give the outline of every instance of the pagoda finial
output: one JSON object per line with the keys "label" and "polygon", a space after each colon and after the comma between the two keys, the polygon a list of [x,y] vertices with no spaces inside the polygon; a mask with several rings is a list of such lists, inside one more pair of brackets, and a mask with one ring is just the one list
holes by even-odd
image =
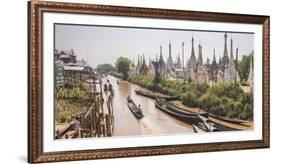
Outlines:
{"label": "pagoda finial", "polygon": [[233,41],[231,36],[231,41],[230,54],[230,59],[233,60]]}
{"label": "pagoda finial", "polygon": [[191,56],[195,56],[194,45],[194,39],[192,35],[192,41],[191,39],[192,43],[192,47]]}
{"label": "pagoda finial", "polygon": [[199,46],[199,50],[198,63],[199,65],[203,65],[203,60],[202,47],[199,42],[198,48]]}
{"label": "pagoda finial", "polygon": [[162,44],[160,47],[160,55],[159,60],[163,60],[162,51]]}
{"label": "pagoda finial", "polygon": [[141,64],[144,64],[144,52],[142,56],[141,54]]}
{"label": "pagoda finial", "polygon": [[216,64],[216,58],[215,51],[215,47],[213,50],[213,63]]}
{"label": "pagoda finial", "polygon": [[227,43],[227,33],[225,33],[224,38],[224,56],[228,56]]}
{"label": "pagoda finial", "polygon": [[237,46],[236,53],[236,61],[238,62],[239,59],[238,58],[239,48]]}
{"label": "pagoda finial", "polygon": [[158,62],[158,54],[156,52],[156,62]]}
{"label": "pagoda finial", "polygon": [[169,56],[171,59],[171,41],[169,41]]}
{"label": "pagoda finial", "polygon": [[215,51],[215,47],[213,50],[213,59],[216,60]]}

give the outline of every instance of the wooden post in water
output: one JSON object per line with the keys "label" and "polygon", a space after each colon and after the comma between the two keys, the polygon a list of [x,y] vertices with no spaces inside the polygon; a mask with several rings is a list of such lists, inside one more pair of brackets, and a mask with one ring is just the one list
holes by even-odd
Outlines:
{"label": "wooden post in water", "polygon": [[102,132],[102,119],[103,121],[102,116],[103,115],[100,111],[100,105],[98,101],[98,96],[97,99],[97,106],[98,118],[99,132],[99,136],[101,136]]}
{"label": "wooden post in water", "polygon": [[111,118],[110,119],[111,116],[110,115],[106,115],[106,126],[107,132],[107,136],[112,136],[112,131],[111,127],[112,125],[110,120]]}
{"label": "wooden post in water", "polygon": [[100,122],[98,122],[97,125],[96,130],[97,128],[97,136],[100,137],[101,135],[101,131]]}
{"label": "wooden post in water", "polygon": [[111,109],[110,102],[108,99],[107,101],[106,104],[107,102],[107,107],[109,112],[107,116],[106,114],[107,131],[111,131],[111,126],[112,122],[111,121],[112,113]]}
{"label": "wooden post in water", "polygon": [[110,105],[109,104],[111,112],[111,116],[113,117],[113,109],[112,98],[111,98],[109,103]]}
{"label": "wooden post in water", "polygon": [[91,114],[90,119],[91,117],[90,124],[90,130],[91,128],[90,133],[91,138],[92,137],[94,129],[94,125],[93,127],[94,123],[94,108],[92,108],[90,112],[91,112]]}
{"label": "wooden post in water", "polygon": [[107,119],[109,125],[108,126],[108,131],[109,129],[111,134],[113,130],[113,123],[114,119],[113,112],[112,97],[110,95],[109,97],[106,103],[107,103],[107,107],[109,112],[107,116],[108,121]]}
{"label": "wooden post in water", "polygon": [[102,110],[103,112],[103,97],[102,84],[102,80],[99,78],[100,94],[100,101]]}
{"label": "wooden post in water", "polygon": [[108,100],[106,101],[108,112],[108,113],[111,117],[111,115],[112,111],[111,113],[110,101]]}
{"label": "wooden post in water", "polygon": [[105,125],[103,122],[102,127],[103,137],[107,136],[106,135],[106,132]]}

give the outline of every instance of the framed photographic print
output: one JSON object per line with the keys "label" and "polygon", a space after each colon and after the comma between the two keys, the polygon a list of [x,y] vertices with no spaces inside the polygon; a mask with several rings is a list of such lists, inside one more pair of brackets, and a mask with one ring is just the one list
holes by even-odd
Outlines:
{"label": "framed photographic print", "polygon": [[170,154],[261,148],[269,148],[269,84],[269,16],[172,10],[70,3],[31,1],[28,6],[29,21],[28,70],[29,85],[28,90],[28,128],[28,161],[32,163],[124,157]]}

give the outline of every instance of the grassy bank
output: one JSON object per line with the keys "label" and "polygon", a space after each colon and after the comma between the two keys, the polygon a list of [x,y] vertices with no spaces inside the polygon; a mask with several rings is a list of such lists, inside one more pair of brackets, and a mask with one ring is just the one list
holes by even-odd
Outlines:
{"label": "grassy bank", "polygon": [[85,82],[77,81],[77,83],[75,84],[79,84],[80,85],[73,85],[74,83],[70,83],[71,80],[67,81],[66,80],[64,87],[62,87],[55,92],[57,92],[55,102],[55,119],[57,123],[61,123],[70,122],[71,120],[71,116],[78,113],[82,112],[86,110],[86,107],[89,107],[91,104],[91,87],[87,84]]}
{"label": "grassy bank", "polygon": [[153,77],[149,76],[134,75],[130,75],[128,79],[129,81],[151,90],[157,92],[170,95],[176,95],[180,96],[182,103],[190,107],[199,107],[213,114],[219,115],[231,118],[235,118],[247,120],[252,120],[253,116],[253,102],[252,97],[248,93],[244,93],[238,84],[233,84],[219,83],[212,86],[208,86],[207,84],[197,84],[172,80],[166,80],[162,78],[160,83],[155,84]]}
{"label": "grassy bank", "polygon": [[55,115],[55,119],[57,123],[61,123],[70,122],[71,120],[71,116],[78,113],[86,111],[86,106],[87,108],[90,104],[89,100],[70,99],[69,99],[60,99],[55,101],[57,102],[55,103],[56,107]]}

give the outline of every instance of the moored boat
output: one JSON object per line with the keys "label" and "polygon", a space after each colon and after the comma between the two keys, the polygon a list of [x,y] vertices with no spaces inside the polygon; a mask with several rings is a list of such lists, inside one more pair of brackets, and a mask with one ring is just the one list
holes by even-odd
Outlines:
{"label": "moored boat", "polygon": [[171,110],[175,111],[175,112],[184,114],[194,116],[200,115],[201,116],[208,117],[208,113],[206,112],[201,112],[197,113],[186,111],[186,110],[172,104],[164,100],[159,99],[159,101],[162,101],[162,103],[166,104],[167,108],[169,108]]}
{"label": "moored boat", "polygon": [[140,119],[144,116],[140,107],[137,106],[130,96],[128,96],[127,99],[127,104],[129,108],[133,114],[137,119]]}
{"label": "moored boat", "polygon": [[[186,111],[162,99],[158,99],[158,101],[160,101],[165,104],[166,104],[167,108],[175,112],[193,116],[196,115],[201,119],[201,122],[199,122],[200,126],[199,127],[205,131],[210,132],[220,131],[239,130],[239,129],[232,128],[227,126],[218,124],[217,122],[213,122],[209,120],[209,116],[213,117],[213,118],[227,122],[234,124],[240,124],[245,123],[248,121],[231,119],[219,116],[214,115],[207,112],[205,112],[195,113]],[[197,126],[199,125],[197,124],[196,124]]]}
{"label": "moored boat", "polygon": [[213,114],[209,113],[210,116],[216,119],[231,123],[235,124],[239,124],[248,123],[248,121],[244,120],[237,119],[233,119],[226,117]]}
{"label": "moored boat", "polygon": [[158,97],[165,100],[169,101],[178,100],[179,98],[179,96],[161,96],[154,94],[150,92],[143,91],[143,90],[138,89],[134,91],[137,92],[135,93],[151,98],[156,99]]}
{"label": "moored boat", "polygon": [[183,113],[179,113],[168,108],[167,109],[167,105],[164,103],[158,98],[157,97],[155,104],[155,106],[164,112],[165,112],[170,115],[180,120],[191,123],[197,123],[201,121],[201,119],[197,116],[199,115],[188,115]]}
{"label": "moored boat", "polygon": [[160,96],[160,98],[165,100],[170,101],[179,100],[179,96]]}
{"label": "moored boat", "polygon": [[140,95],[144,96],[155,99],[156,97],[150,93],[140,90],[136,89],[138,90],[135,90],[135,93]]}
{"label": "moored boat", "polygon": [[205,131],[199,128],[197,125],[193,124],[192,125],[193,129],[195,133],[205,133]]}

